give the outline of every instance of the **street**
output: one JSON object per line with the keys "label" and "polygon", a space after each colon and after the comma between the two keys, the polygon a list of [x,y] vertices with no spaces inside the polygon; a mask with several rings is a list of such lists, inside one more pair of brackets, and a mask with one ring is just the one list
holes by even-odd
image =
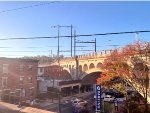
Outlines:
{"label": "street", "polygon": [[[60,106],[61,110],[61,113],[72,113],[73,111],[73,107],[70,101],[68,102],[70,103],[62,104],[61,102],[61,108]],[[92,107],[93,101],[94,103],[93,95],[91,95],[84,98],[84,101],[85,99],[88,103],[88,107],[89,113],[95,113],[95,111]],[[59,109],[58,104],[59,103],[55,103],[53,104],[52,104],[43,108],[44,109],[48,110],[49,111],[58,112],[58,107]]]}
{"label": "street", "polygon": [[[61,113],[73,113],[73,107],[71,103],[71,102],[67,103],[62,104],[61,102],[61,108],[60,106],[61,110]],[[95,111],[92,106],[94,101],[95,101],[93,97],[93,95],[91,95],[89,96],[84,98],[84,100],[88,101],[87,102],[87,106],[88,106],[89,113],[95,113]],[[104,104],[102,100],[101,104],[104,105],[105,103],[105,106],[103,110],[108,111],[115,111],[115,109],[114,102],[104,102]],[[49,110],[47,111],[58,112],[58,107],[59,109],[58,104],[59,103],[55,103],[53,104],[52,104],[48,106],[47,106],[43,109]],[[123,107],[123,103],[118,103],[118,104],[119,109],[122,105]]]}
{"label": "street", "polygon": [[[61,105],[60,109],[61,107],[61,112],[64,113],[71,113],[72,111],[72,107],[71,103],[67,103],[69,104],[61,104]],[[59,108],[57,103],[55,103],[49,106],[45,106],[47,107],[43,108],[49,111],[58,112],[58,108]]]}
{"label": "street", "polygon": [[[73,109],[71,103],[65,105],[61,104],[61,113],[72,113],[73,111]],[[49,111],[57,112],[58,110],[58,104],[55,104],[55,106],[47,106],[46,110],[47,109]],[[95,111],[91,108],[89,108],[89,113],[95,113]],[[88,103],[88,105],[89,105],[89,104]]]}

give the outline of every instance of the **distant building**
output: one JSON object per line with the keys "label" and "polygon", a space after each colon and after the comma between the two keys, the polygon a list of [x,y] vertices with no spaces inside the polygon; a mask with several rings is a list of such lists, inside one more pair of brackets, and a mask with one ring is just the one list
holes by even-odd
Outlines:
{"label": "distant building", "polygon": [[55,88],[59,89],[59,82],[64,81],[66,81],[71,80],[71,76],[68,72],[64,71],[62,71],[62,68],[56,65],[52,66],[39,66],[38,69],[38,79],[37,77],[38,81],[38,92],[41,93],[47,92],[49,89]]}
{"label": "distant building", "polygon": [[33,99],[37,96],[37,74],[38,60],[29,59],[13,58],[0,58],[0,95],[3,100],[8,101],[19,101],[20,99],[24,100]]}
{"label": "distant building", "polygon": [[[92,92],[93,90],[93,86],[87,85],[83,85],[82,80],[74,80],[70,74],[69,74],[67,70],[63,70],[63,68],[59,66],[55,65],[49,66],[51,65],[44,66],[40,66],[39,64],[38,71],[38,94],[46,93],[56,91],[56,90],[61,92],[61,96],[63,97],[79,94],[88,92]],[[89,84],[91,80],[92,81],[93,81],[91,77],[90,81],[87,81],[87,79],[85,79]],[[86,83],[85,80],[84,82]]]}

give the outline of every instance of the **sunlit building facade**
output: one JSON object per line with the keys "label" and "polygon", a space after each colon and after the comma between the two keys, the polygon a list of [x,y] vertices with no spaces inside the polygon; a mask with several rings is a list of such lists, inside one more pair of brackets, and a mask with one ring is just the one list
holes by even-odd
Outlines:
{"label": "sunlit building facade", "polygon": [[23,100],[27,100],[36,98],[37,90],[37,74],[38,60],[29,59],[13,58],[0,58],[0,95],[1,99],[5,101],[9,101],[13,102],[18,101],[21,99]]}

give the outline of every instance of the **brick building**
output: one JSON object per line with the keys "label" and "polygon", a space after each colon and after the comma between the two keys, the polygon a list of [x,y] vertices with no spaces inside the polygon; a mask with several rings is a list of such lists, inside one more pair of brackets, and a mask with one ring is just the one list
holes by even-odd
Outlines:
{"label": "brick building", "polygon": [[72,79],[70,74],[68,72],[63,70],[62,67],[56,66],[58,65],[54,65],[52,66],[39,66],[38,69],[38,87],[39,93],[46,92],[52,88],[56,88],[59,89],[59,82],[63,81],[67,81]]}
{"label": "brick building", "polygon": [[8,101],[19,101],[20,99],[25,100],[33,98],[35,98],[37,93],[37,74],[38,60],[29,59],[13,58],[0,58],[0,96],[3,100]]}
{"label": "brick building", "polygon": [[[84,78],[86,78],[83,82],[87,84],[83,84],[82,81],[82,80],[73,80],[73,79],[67,70],[63,70],[63,67],[57,66],[58,65],[46,66],[40,66],[39,64],[38,71],[38,93],[39,95],[42,94],[50,92],[52,92],[56,91],[56,89],[61,92],[61,96],[64,97],[70,96],[73,95],[77,95],[83,93],[89,92],[90,94],[93,90],[93,85],[89,85],[92,81],[96,82],[96,79],[91,76],[87,79],[87,77]],[[99,77],[99,74],[98,75]]]}

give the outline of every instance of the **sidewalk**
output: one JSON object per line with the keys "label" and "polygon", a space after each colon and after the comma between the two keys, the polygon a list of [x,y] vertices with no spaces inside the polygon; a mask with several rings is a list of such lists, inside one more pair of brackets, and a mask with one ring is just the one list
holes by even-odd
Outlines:
{"label": "sidewalk", "polygon": [[56,113],[54,112],[48,111],[40,109],[30,107],[26,107],[22,106],[23,107],[19,108],[18,105],[11,104],[3,102],[0,102],[0,111],[3,110],[3,111],[6,110],[19,111],[16,113]]}

